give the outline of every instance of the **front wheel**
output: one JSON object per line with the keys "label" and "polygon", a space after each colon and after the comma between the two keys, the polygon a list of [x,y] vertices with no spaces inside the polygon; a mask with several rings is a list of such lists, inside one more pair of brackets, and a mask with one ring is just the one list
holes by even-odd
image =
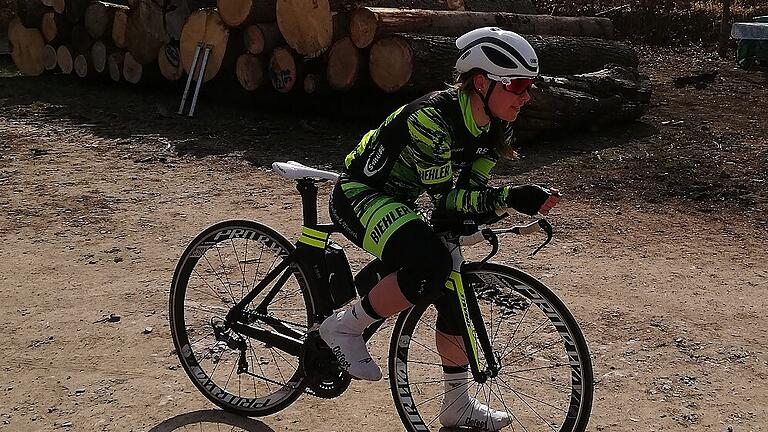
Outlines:
{"label": "front wheel", "polygon": [[[494,410],[506,412],[512,418],[509,430],[576,432],[584,431],[590,418],[593,393],[592,365],[586,341],[575,319],[559,298],[545,285],[522,271],[502,265],[471,263],[461,269],[465,289],[472,289],[476,293],[488,336],[501,368],[498,374],[481,384],[471,379],[462,385],[469,396]],[[439,431],[444,396],[447,392],[440,357],[435,347],[435,325],[437,314],[434,306],[416,306],[401,313],[394,327],[389,356],[389,380],[396,408],[407,430],[413,432]]]}
{"label": "front wheel", "polygon": [[[199,391],[215,404],[226,410],[249,416],[269,415],[288,406],[300,396],[304,389],[304,377],[297,351],[294,355],[266,340],[271,334],[288,335],[301,340],[307,332],[314,312],[305,273],[294,261],[280,272],[280,265],[295,247],[279,233],[255,221],[233,220],[218,223],[206,229],[193,240],[180,259],[175,272],[170,293],[170,323],[174,344],[182,366]],[[234,319],[228,312],[273,270],[277,276]],[[264,335],[260,340],[243,333]]]}

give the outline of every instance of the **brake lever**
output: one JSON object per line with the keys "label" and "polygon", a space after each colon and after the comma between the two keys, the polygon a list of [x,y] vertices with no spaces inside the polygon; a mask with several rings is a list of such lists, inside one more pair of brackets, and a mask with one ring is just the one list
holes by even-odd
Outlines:
{"label": "brake lever", "polygon": [[499,248],[498,237],[491,229],[487,228],[482,230],[483,236],[488,242],[492,247],[492,251],[485,258],[480,261],[480,263],[485,263],[497,253]]}
{"label": "brake lever", "polygon": [[532,252],[530,256],[534,256],[548,244],[549,244],[553,236],[553,229],[551,225],[547,220],[542,218],[538,222],[539,227],[547,234],[547,238],[536,250]]}

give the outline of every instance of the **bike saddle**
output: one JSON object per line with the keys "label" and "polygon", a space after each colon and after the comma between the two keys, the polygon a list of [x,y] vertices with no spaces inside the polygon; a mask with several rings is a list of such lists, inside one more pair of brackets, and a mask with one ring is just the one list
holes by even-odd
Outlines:
{"label": "bike saddle", "polygon": [[310,179],[329,180],[335,183],[340,175],[334,172],[321,170],[309,167],[294,161],[289,161],[287,162],[274,162],[272,165],[273,170],[284,177],[296,180],[301,179]]}

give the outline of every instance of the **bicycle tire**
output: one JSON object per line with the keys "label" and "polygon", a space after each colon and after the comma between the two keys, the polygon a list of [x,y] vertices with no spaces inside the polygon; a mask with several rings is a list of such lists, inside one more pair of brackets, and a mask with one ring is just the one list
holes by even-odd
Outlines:
{"label": "bicycle tire", "polygon": [[[543,424],[540,430],[521,424],[522,413],[515,414],[498,394],[504,387],[516,392],[507,382],[493,390],[494,378],[488,380],[490,391],[483,390],[483,396],[488,395],[489,405],[493,398],[502,403],[504,410],[513,414],[513,430],[538,430],[569,432],[583,432],[586,428],[590,418],[593,396],[593,375],[591,359],[586,341],[574,317],[561,300],[545,285],[531,276],[518,269],[493,263],[468,263],[461,269],[466,288],[474,282],[479,303],[489,300],[490,305],[506,302],[507,309],[502,310],[503,305],[498,306],[499,325],[516,314],[522,317],[513,335],[520,329],[531,306],[544,315],[544,321],[549,320],[559,337],[552,346],[558,345],[563,348],[563,353],[553,355],[560,358],[548,369],[565,368],[563,381],[570,379],[570,395],[560,397],[567,400],[567,407],[550,405],[566,415],[559,426],[553,425],[536,412],[529,403],[531,396],[523,392],[515,393],[519,401],[536,413]],[[417,329],[425,314],[432,317],[435,309],[430,305],[413,307],[401,313],[394,325],[389,354],[389,376],[390,386],[397,411],[407,431],[412,432],[425,432],[439,429],[438,415],[434,416],[436,401],[441,394],[424,388],[425,383],[441,385],[442,375],[435,381],[420,381],[419,371],[426,368],[429,363],[424,360],[438,353],[418,342],[414,342],[414,331],[420,334],[434,330],[434,323],[428,323]],[[525,380],[555,386],[554,382],[540,381],[518,375],[512,375],[515,380],[514,385]],[[474,383],[478,388],[474,397],[480,395],[480,388],[485,385],[475,383],[470,379],[466,392]],[[548,368],[531,368],[521,370],[536,374]],[[488,333],[495,340],[499,330],[488,327]],[[501,380],[507,366],[502,357],[502,369],[497,379]],[[438,363],[431,367],[438,374],[442,374],[438,356]],[[482,315],[488,326],[488,305]],[[558,391],[565,394],[567,385],[561,385]],[[509,290],[509,295],[503,302],[504,294],[504,289]],[[493,306],[491,306],[490,320],[493,325]],[[509,340],[501,354],[509,347]],[[559,361],[567,361],[563,366]],[[412,369],[420,370],[414,374]],[[512,298],[513,292],[518,298]]]}
{"label": "bicycle tire", "polygon": [[[230,288],[231,304],[225,293],[218,298],[222,302],[209,311],[197,306],[202,314],[209,313],[221,316],[246,294],[246,273],[248,269],[248,241],[252,240],[261,246],[259,258],[251,261],[258,262],[250,289],[256,285],[262,259],[265,249],[281,258],[296,249],[286,238],[272,228],[258,222],[245,220],[226,220],[208,227],[193,240],[182,255],[174,273],[169,299],[169,322],[176,352],[183,368],[198,390],[209,400],[224,410],[248,416],[265,416],[280,411],[295,401],[303,392],[305,386],[303,373],[297,356],[295,370],[287,379],[277,363],[277,369],[282,380],[273,380],[277,390],[262,396],[257,395],[256,381],[253,377],[254,398],[241,395],[241,373],[237,373],[239,395],[225,389],[233,375],[234,367],[224,388],[212,378],[218,366],[223,361],[224,355],[220,353],[217,361],[214,350],[219,349],[226,352],[226,347],[222,348],[220,340],[208,349],[213,353],[210,358],[197,353],[195,347],[202,339],[190,343],[190,331],[197,332],[198,328],[188,328],[185,306],[188,295],[195,291],[189,287],[191,275],[204,279],[195,269],[204,256],[210,268],[212,268],[207,252],[216,253],[224,266],[221,249],[229,242],[235,253],[238,267],[242,273],[239,299]],[[310,280],[300,263],[294,263],[287,269],[293,273],[289,279],[296,296],[301,292],[300,299],[295,299],[296,309],[303,308],[307,313],[291,311],[296,320],[307,320],[300,324],[310,327],[313,314],[313,304],[307,285]],[[267,361],[266,365],[269,370],[269,362],[254,352],[255,340],[239,335],[246,340],[251,357],[250,367],[255,362],[264,374],[263,362]],[[235,246],[235,241],[245,240],[245,255],[242,262]],[[226,282],[214,270],[214,274],[226,289],[231,282],[226,268],[223,272]],[[217,364],[209,374],[201,364],[207,360]],[[276,363],[278,355],[287,361],[285,354],[270,351]],[[216,289],[206,283],[215,294],[219,291],[218,283]],[[269,382],[265,380],[267,391],[272,391]],[[205,320],[201,320],[200,328],[206,328]],[[214,318],[210,320],[212,332]],[[207,297],[217,297],[208,292]],[[265,349],[275,349],[265,345]]]}

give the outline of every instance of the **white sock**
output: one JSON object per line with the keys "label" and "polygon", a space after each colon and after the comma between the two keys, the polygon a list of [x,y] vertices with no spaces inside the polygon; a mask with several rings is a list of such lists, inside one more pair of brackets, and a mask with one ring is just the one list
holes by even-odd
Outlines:
{"label": "white sock", "polygon": [[339,325],[350,334],[361,335],[365,329],[378,320],[367,313],[362,306],[362,300],[358,300],[348,310],[338,313],[340,314]]}

